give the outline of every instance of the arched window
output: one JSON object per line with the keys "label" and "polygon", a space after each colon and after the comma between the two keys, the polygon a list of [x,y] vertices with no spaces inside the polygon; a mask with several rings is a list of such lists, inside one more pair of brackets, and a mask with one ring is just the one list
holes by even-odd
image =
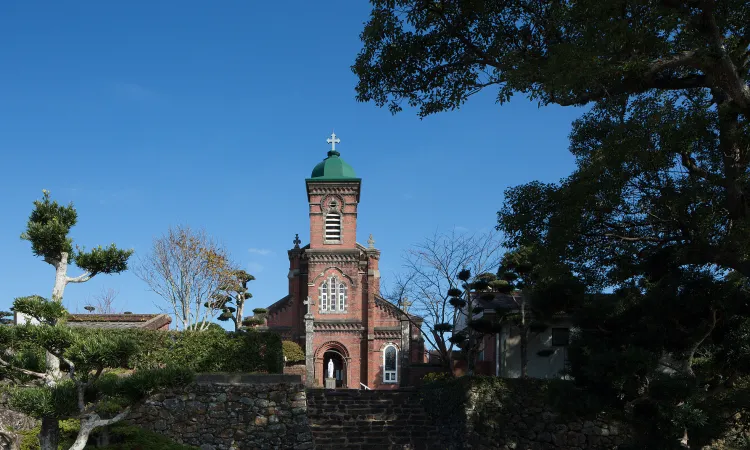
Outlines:
{"label": "arched window", "polygon": [[342,313],[346,312],[347,306],[347,290],[346,285],[335,276],[331,276],[322,283],[319,290],[320,308],[320,312],[333,313]]}
{"label": "arched window", "polygon": [[331,211],[326,214],[325,223],[325,241],[341,241],[341,216],[336,211]]}
{"label": "arched window", "polygon": [[321,284],[320,291],[320,305],[321,311],[327,311],[328,309],[328,284],[325,282]]}
{"label": "arched window", "polygon": [[338,289],[338,298],[339,310],[343,311],[345,309],[346,297],[346,288],[344,284],[340,282]]}
{"label": "arched window", "polygon": [[397,383],[398,358],[397,360],[398,350],[394,345],[390,344],[383,349],[383,379],[384,383]]}

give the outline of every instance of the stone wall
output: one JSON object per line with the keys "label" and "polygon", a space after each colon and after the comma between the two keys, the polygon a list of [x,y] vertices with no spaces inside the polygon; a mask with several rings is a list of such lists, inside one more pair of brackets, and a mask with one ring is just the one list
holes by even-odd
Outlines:
{"label": "stone wall", "polygon": [[129,421],[144,428],[167,436],[179,443],[196,446],[204,450],[255,449],[279,448],[300,450],[312,448],[312,437],[308,422],[305,389],[298,375],[252,375],[204,374],[198,376],[195,383],[175,391],[167,391],[153,396],[131,413]]}
{"label": "stone wall", "polygon": [[508,450],[513,449],[524,449],[545,450],[614,449],[628,440],[626,428],[612,417],[604,413],[591,417],[580,417],[573,414],[565,414],[552,407],[546,393],[548,383],[542,380],[528,380],[489,378],[478,377],[472,380],[466,378],[449,382],[425,386],[421,391],[427,411],[433,411],[432,418],[438,422],[447,448],[452,449]]}

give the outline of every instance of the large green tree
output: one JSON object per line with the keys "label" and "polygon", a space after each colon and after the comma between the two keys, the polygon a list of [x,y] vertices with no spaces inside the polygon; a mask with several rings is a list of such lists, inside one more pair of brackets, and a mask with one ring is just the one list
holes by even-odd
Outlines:
{"label": "large green tree", "polygon": [[[508,190],[497,221],[510,246],[542,245],[551,260],[568,265],[585,282],[589,290],[613,289],[618,295],[597,297],[581,314],[582,331],[574,340],[584,357],[572,358],[576,381],[611,399],[620,399],[624,408],[649,405],[650,423],[659,429],[648,435],[667,439],[668,445],[697,445],[713,419],[733,416],[738,407],[722,399],[742,396],[748,373],[746,340],[750,314],[744,295],[750,271],[749,206],[750,116],[750,6],[747,2],[698,0],[607,1],[375,0],[372,17],[362,34],[364,46],[355,63],[358,99],[389,106],[395,113],[405,104],[419,108],[421,116],[456,108],[481,89],[495,89],[502,104],[517,92],[545,104],[590,106],[573,125],[570,149],[576,158],[577,170],[558,184],[534,182]],[[647,326],[645,333],[617,335]]]}
{"label": "large green tree", "polygon": [[[574,211],[584,209],[588,238],[605,244],[629,242],[640,248],[673,250],[678,261],[695,264],[714,264],[750,276],[750,240],[746,239],[750,215],[748,187],[750,89],[747,84],[750,67],[750,5],[744,1],[652,0],[578,1],[496,0],[373,0],[372,16],[361,35],[364,45],[352,69],[359,78],[357,97],[399,111],[404,103],[418,107],[421,116],[456,108],[481,89],[495,88],[502,104],[514,93],[522,93],[545,104],[578,105],[593,103],[593,110],[576,123],[571,147],[582,169],[567,181]],[[514,192],[535,209],[534,195],[548,193],[549,186],[534,184]]]}

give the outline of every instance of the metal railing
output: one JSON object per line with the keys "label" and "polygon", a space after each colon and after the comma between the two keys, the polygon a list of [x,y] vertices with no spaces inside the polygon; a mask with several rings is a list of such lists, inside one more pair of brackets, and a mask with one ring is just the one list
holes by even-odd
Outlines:
{"label": "metal railing", "polygon": [[371,388],[370,388],[366,385],[361,382],[360,381],[360,386],[366,390],[371,390]]}

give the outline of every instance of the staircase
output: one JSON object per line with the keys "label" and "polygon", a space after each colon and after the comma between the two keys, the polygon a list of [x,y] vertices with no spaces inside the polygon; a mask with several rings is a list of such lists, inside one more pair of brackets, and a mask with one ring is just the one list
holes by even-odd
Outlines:
{"label": "staircase", "polygon": [[389,391],[363,390],[332,390],[312,389],[307,391],[308,417],[313,437],[314,449],[407,449],[411,450],[426,449],[441,449],[438,429],[428,418],[422,406],[417,392],[405,390]]}

